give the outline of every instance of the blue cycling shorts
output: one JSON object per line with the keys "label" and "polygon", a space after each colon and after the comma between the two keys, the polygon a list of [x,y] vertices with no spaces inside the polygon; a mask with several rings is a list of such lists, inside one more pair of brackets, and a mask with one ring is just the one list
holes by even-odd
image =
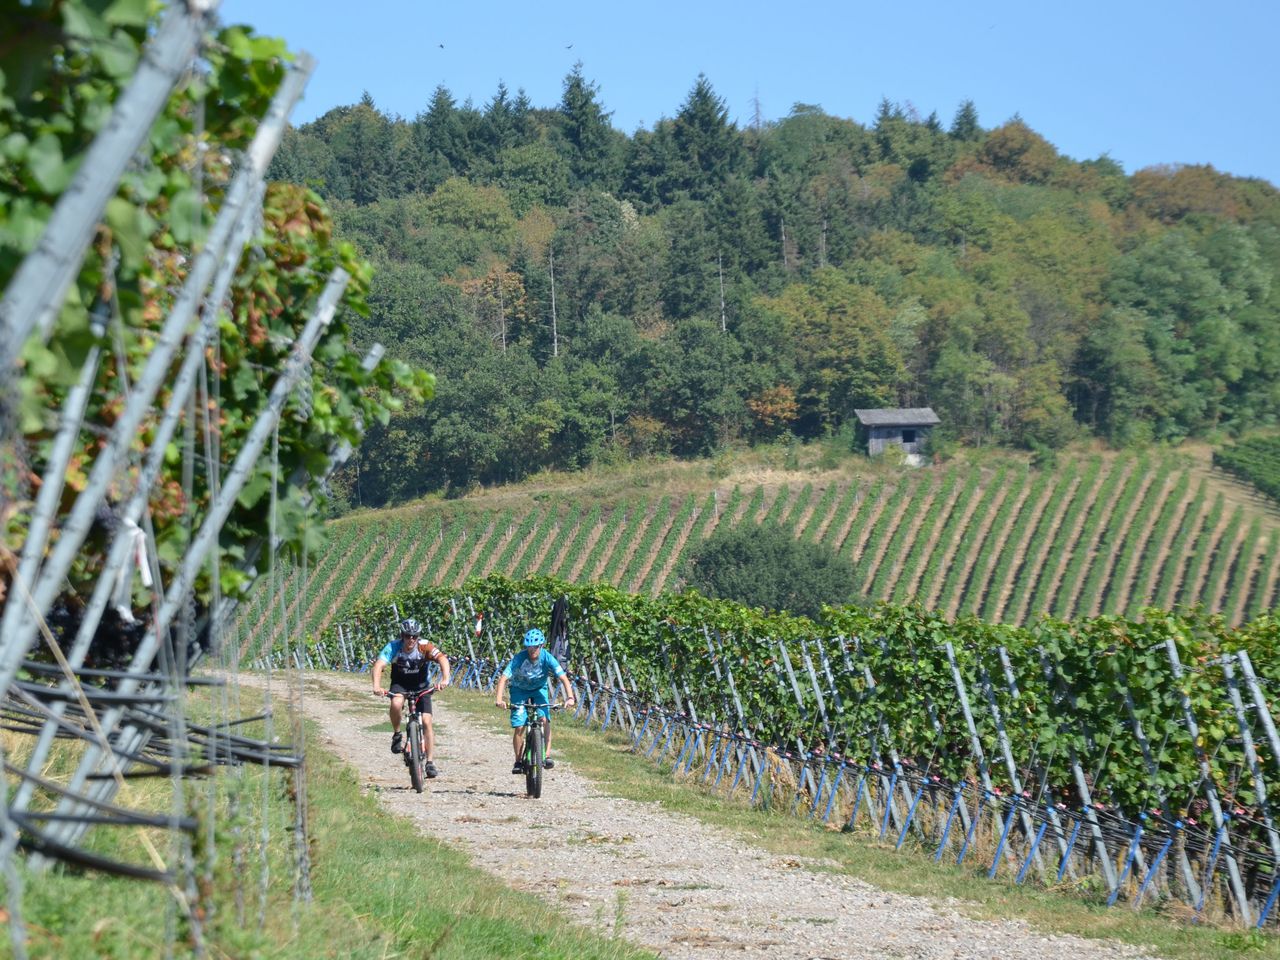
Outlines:
{"label": "blue cycling shorts", "polygon": [[511,727],[516,728],[522,726],[526,723],[526,708],[523,704],[527,701],[531,701],[538,706],[538,715],[546,719],[550,718],[548,687],[545,685],[535,690],[520,690],[511,688],[509,701],[512,705],[511,714]]}

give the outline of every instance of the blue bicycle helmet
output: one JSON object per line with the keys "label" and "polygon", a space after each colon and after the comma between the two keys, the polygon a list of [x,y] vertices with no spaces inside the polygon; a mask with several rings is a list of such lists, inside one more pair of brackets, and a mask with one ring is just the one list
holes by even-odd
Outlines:
{"label": "blue bicycle helmet", "polygon": [[537,646],[541,646],[545,644],[545,637],[544,632],[537,628],[533,628],[524,633],[523,646],[527,648]]}

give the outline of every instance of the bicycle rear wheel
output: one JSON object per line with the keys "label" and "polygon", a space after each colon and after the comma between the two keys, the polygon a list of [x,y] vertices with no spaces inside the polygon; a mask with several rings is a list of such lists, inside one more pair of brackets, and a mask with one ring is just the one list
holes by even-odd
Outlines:
{"label": "bicycle rear wheel", "polygon": [[424,757],[420,722],[415,716],[410,718],[407,725],[407,735],[409,750],[409,767],[411,783],[416,793],[422,793],[424,788]]}
{"label": "bicycle rear wheel", "polygon": [[540,798],[542,783],[543,761],[542,731],[540,722],[536,722],[529,728],[526,735],[524,767],[525,772],[527,793],[531,798]]}

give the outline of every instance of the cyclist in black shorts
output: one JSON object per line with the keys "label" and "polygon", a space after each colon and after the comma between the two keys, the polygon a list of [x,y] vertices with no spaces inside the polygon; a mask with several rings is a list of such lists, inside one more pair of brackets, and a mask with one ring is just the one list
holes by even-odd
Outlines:
{"label": "cyclist in black shorts", "polygon": [[[423,691],[429,691],[424,701],[425,772],[427,777],[434,778],[439,774],[433,762],[434,752],[434,735],[430,694],[448,685],[451,673],[449,659],[435,644],[421,638],[422,626],[417,620],[410,618],[401,621],[399,641],[389,642],[378,655],[372,670],[373,692],[380,697],[391,692],[390,719],[393,730],[391,753],[400,753],[403,749],[403,738],[400,728],[406,696],[413,696]],[[429,682],[429,665],[433,661],[440,667],[440,680],[434,685]],[[391,664],[390,690],[382,687],[382,675],[386,664]]]}

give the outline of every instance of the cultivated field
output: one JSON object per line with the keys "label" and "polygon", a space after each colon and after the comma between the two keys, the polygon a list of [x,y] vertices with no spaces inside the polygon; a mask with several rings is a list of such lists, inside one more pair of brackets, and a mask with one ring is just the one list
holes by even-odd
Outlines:
{"label": "cultivated field", "polygon": [[339,617],[355,598],[431,584],[460,584],[473,574],[552,575],[572,581],[606,581],[628,591],[654,594],[679,587],[679,560],[720,525],[773,520],[803,539],[829,544],[853,563],[853,591],[871,599],[915,602],[950,614],[975,613],[994,621],[1024,623],[1046,612],[1066,618],[1199,603],[1237,624],[1280,605],[1280,511],[1247,487],[1209,466],[1207,451],[1190,448],[1173,452],[1117,453],[1085,452],[1059,456],[1056,467],[1038,471],[1014,455],[988,455],[921,469],[903,468],[857,458],[834,470],[742,467],[715,478],[705,464],[666,467],[627,479],[579,477],[488,492],[471,497],[349,517],[331,523],[329,545],[304,565],[271,571],[252,601],[243,608],[241,623],[270,624],[272,639],[287,625],[294,634],[318,631]]}

